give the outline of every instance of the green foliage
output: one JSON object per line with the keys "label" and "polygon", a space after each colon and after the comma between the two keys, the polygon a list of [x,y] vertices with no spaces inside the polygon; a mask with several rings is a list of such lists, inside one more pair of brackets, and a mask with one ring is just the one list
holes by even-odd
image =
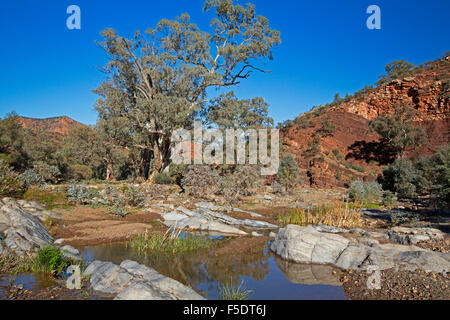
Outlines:
{"label": "green foliage", "polygon": [[38,186],[36,187],[41,187],[45,185],[45,179],[38,173],[36,169],[32,168],[34,169],[28,169],[23,173],[21,177],[24,183],[27,187]]}
{"label": "green foliage", "polygon": [[400,79],[406,77],[411,74],[414,67],[414,65],[404,60],[398,60],[390,63],[385,66],[386,75],[380,76],[380,80],[377,82],[377,86],[382,84],[396,79]]}
{"label": "green foliage", "polygon": [[287,191],[291,191],[300,183],[301,183],[299,170],[298,165],[294,158],[292,154],[286,154],[282,159],[280,163],[279,169],[277,175],[277,182],[286,188]]}
{"label": "green foliage", "polygon": [[174,182],[168,172],[162,172],[154,175],[154,181],[156,184],[167,185],[173,184]]}
{"label": "green foliage", "polygon": [[325,138],[325,137],[332,136],[335,131],[336,131],[336,127],[334,123],[331,122],[327,119],[322,119],[321,124],[321,128],[319,128],[316,132],[320,135]]}
{"label": "green foliage", "polygon": [[214,242],[206,236],[195,236],[187,234],[181,237],[181,230],[169,230],[165,234],[161,233],[155,233],[150,235],[146,233],[137,237],[131,241],[130,245],[135,250],[142,253],[149,253],[147,254],[157,253],[171,255],[184,254],[202,249],[208,249]]}
{"label": "green foliage", "polygon": [[345,162],[347,163],[343,163],[346,168],[355,170],[359,172],[364,173],[365,171],[365,170],[362,166],[356,165],[352,163],[349,163]]}
{"label": "green foliage", "polygon": [[128,187],[124,192],[125,197],[127,200],[128,205],[132,207],[137,207],[141,206],[144,202],[145,198],[145,195],[138,187],[134,185],[128,185]]}
{"label": "green foliage", "polygon": [[404,198],[408,198],[416,196],[416,187],[415,182],[417,181],[419,172],[418,171],[411,160],[407,159],[400,158],[395,160],[393,164],[383,170],[383,175],[380,179],[383,189],[391,191],[397,193],[399,197]]}
{"label": "green foliage", "polygon": [[377,132],[398,154],[402,156],[408,147],[412,146],[419,147],[427,142],[427,136],[424,128],[413,124],[415,114],[415,110],[407,107],[397,107],[394,115],[390,116],[382,115],[370,121],[368,125],[369,127],[369,132]]}
{"label": "green foliage", "polygon": [[397,203],[397,199],[394,193],[388,190],[383,193],[383,195],[382,204],[385,206],[392,206],[396,204]]}
{"label": "green foliage", "polygon": [[10,165],[3,160],[0,160],[0,196],[5,196],[14,197],[18,196],[22,194],[24,190],[23,182],[19,174],[13,171]]}
{"label": "green foliage", "polygon": [[48,208],[61,205],[66,205],[68,202],[65,194],[58,192],[53,192],[36,188],[29,188],[23,196],[24,200],[37,202],[43,204]]}
{"label": "green foliage", "polygon": [[[183,14],[173,20],[161,19],[154,28],[150,28],[143,34],[137,31],[134,37],[129,39],[119,36],[115,30],[109,29],[100,32],[105,40],[99,43],[108,55],[109,60],[103,70],[106,74],[106,79],[95,91],[100,97],[95,105],[100,117],[99,124],[108,139],[108,143],[125,147],[134,155],[135,172],[141,176],[146,176],[150,159],[154,159],[153,173],[147,175],[152,177],[164,169],[164,164],[169,162],[171,137],[174,130],[181,128],[191,129],[195,118],[200,114],[206,119],[218,125],[265,125],[269,120],[267,116],[267,105],[260,97],[249,100],[237,100],[232,93],[213,97],[215,90],[209,89],[231,88],[249,77],[255,71],[261,71],[258,63],[272,59],[272,49],[281,43],[279,32],[271,29],[267,18],[256,14],[254,4],[236,5],[230,0],[207,0],[204,7],[204,13],[213,16],[208,30],[203,30],[190,20],[189,14]],[[233,119],[234,111],[238,111],[239,119]],[[128,112],[122,112],[125,105]],[[212,101],[209,109],[207,101]]]}
{"label": "green foliage", "polygon": [[268,105],[263,98],[258,97],[253,99],[239,100],[235,95],[233,91],[221,95],[212,101],[207,110],[205,111],[207,124],[217,124],[221,129],[236,128],[244,129],[249,128],[263,128],[273,125],[273,120],[268,115]]}
{"label": "green foliage", "polygon": [[380,184],[376,182],[370,182],[366,183],[359,180],[352,182],[349,191],[348,196],[351,201],[356,202],[363,204],[368,204],[380,201],[382,197],[382,188]]}
{"label": "green foliage", "polygon": [[35,272],[40,272],[49,273],[53,271],[60,273],[66,269],[69,265],[69,261],[65,258],[59,249],[54,247],[46,247],[39,250],[33,264],[32,271]]}
{"label": "green foliage", "polygon": [[420,219],[420,215],[415,213],[410,213],[398,211],[397,212],[393,212],[390,216],[391,221],[392,225],[397,226],[405,224],[412,224],[416,223],[421,220]]}
{"label": "green foliage", "polygon": [[69,201],[74,202],[80,204],[86,204],[93,196],[92,192],[87,188],[87,186],[80,184],[71,184],[68,189],[67,192],[67,197]]}
{"label": "green foliage", "polygon": [[303,153],[303,156],[306,158],[311,158],[315,157],[319,154],[321,149],[320,142],[320,138],[316,136],[313,140],[309,142],[307,147]]}
{"label": "green foliage", "polygon": [[93,173],[92,169],[88,166],[79,164],[73,164],[75,165],[70,165],[67,169],[67,176],[69,179],[73,179],[78,181],[83,180],[88,180],[92,178],[93,177]]}
{"label": "green foliage", "polygon": [[61,175],[61,173],[58,167],[54,165],[50,165],[45,162],[41,161],[37,161],[33,166],[36,171],[46,182],[55,183],[60,179]]}
{"label": "green foliage", "polygon": [[223,300],[227,300],[231,301],[233,300],[237,301],[242,300],[247,300],[253,292],[254,291],[245,289],[244,282],[242,282],[237,286],[235,286],[230,283],[222,283],[219,290],[220,299]]}

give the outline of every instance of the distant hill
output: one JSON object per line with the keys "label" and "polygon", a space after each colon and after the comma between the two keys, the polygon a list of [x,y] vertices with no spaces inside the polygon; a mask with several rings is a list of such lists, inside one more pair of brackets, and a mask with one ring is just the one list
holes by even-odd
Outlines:
{"label": "distant hill", "polygon": [[[416,124],[422,126],[427,132],[429,143],[416,152],[412,151],[407,155],[414,157],[432,154],[439,145],[450,142],[450,56],[418,66],[409,76],[372,87],[367,87],[351,95],[327,105],[317,107],[282,125],[283,148],[285,152],[293,154],[298,162],[305,183],[317,187],[344,187],[354,178],[373,181],[381,171],[383,166],[393,161],[391,152],[378,143],[380,137],[375,134],[367,134],[368,121],[380,115],[394,113],[396,105],[410,106],[417,111]],[[329,129],[329,133],[322,136],[323,128]]]}
{"label": "distant hill", "polygon": [[37,130],[41,130],[43,129],[51,133],[59,134],[65,136],[69,134],[70,130],[74,127],[78,125],[83,125],[83,124],[72,119],[66,116],[53,117],[49,118],[41,119],[33,118],[18,116],[17,119],[20,124],[25,128],[33,131]]}

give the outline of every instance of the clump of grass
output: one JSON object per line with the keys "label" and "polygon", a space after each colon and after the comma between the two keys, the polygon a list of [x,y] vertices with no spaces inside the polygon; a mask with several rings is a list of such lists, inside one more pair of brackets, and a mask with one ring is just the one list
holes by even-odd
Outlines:
{"label": "clump of grass", "polygon": [[30,188],[25,192],[24,197],[23,195],[24,200],[31,201],[35,201],[44,205],[49,209],[51,209],[55,207],[60,206],[68,205],[68,201],[65,194],[58,192],[54,192],[46,190],[35,188]]}
{"label": "clump of grass", "polygon": [[24,273],[31,272],[34,261],[34,257],[28,256],[21,257],[13,255],[2,255],[0,258],[0,273],[13,274],[15,275],[19,273]]}
{"label": "clump of grass", "polygon": [[237,286],[235,286],[231,284],[225,283],[226,284],[221,284],[221,286],[219,290],[220,298],[222,300],[247,300],[249,296],[254,292],[251,290],[246,289],[243,282],[242,282]]}
{"label": "clump of grass", "polygon": [[70,261],[64,257],[62,253],[58,248],[52,247],[46,247],[39,250],[33,262],[32,269],[33,272],[37,272],[48,273],[56,272],[58,274],[65,270],[70,264]]}
{"label": "clump of grass", "polygon": [[174,228],[175,229],[170,229],[165,233],[155,233],[150,235],[146,232],[132,240],[130,244],[133,249],[139,252],[146,253],[180,254],[208,248],[212,245],[212,240],[207,237],[201,236],[186,235],[181,237],[182,230]]}
{"label": "clump of grass", "polygon": [[344,203],[336,199],[331,205],[325,204],[318,205],[306,210],[302,208],[298,208],[290,209],[286,212],[280,213],[278,219],[280,223],[287,224],[294,224],[303,226],[314,225],[325,225],[343,228],[353,228],[360,227],[362,223],[361,220],[361,210],[355,205],[353,209],[346,203]]}
{"label": "clump of grass", "polygon": [[70,264],[77,264],[83,267],[83,261],[73,261],[65,257],[59,249],[51,246],[40,249],[35,255],[18,256],[16,255],[8,255],[0,256],[0,273],[16,274],[21,273],[42,273],[58,275],[62,273]]}

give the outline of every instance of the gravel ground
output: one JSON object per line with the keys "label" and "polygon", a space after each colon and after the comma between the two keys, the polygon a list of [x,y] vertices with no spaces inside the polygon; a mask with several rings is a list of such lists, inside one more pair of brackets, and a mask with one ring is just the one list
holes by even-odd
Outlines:
{"label": "gravel ground", "polygon": [[450,276],[448,273],[444,275],[440,273],[427,273],[423,271],[402,271],[386,270],[381,272],[381,290],[372,289],[368,289],[367,285],[367,281],[370,274],[365,272],[356,272],[352,271],[344,272],[340,278],[346,296],[351,300],[450,300]]}

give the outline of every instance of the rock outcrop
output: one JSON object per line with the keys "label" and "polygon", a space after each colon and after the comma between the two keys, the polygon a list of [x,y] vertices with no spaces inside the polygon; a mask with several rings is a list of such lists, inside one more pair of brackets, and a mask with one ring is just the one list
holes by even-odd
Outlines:
{"label": "rock outcrop", "polygon": [[147,209],[158,214],[164,219],[163,223],[167,226],[175,226],[182,229],[203,231],[207,231],[232,235],[245,235],[248,233],[238,228],[241,227],[252,229],[277,229],[278,226],[265,221],[250,219],[236,219],[224,213],[228,211],[236,211],[244,213],[256,218],[261,217],[261,215],[248,211],[234,209],[217,206],[208,202],[203,202],[195,204],[198,208],[194,210],[190,210],[180,206],[179,208],[169,207],[160,207],[160,209]]}
{"label": "rock outcrop", "polygon": [[[321,106],[299,116],[285,127],[282,134],[283,143],[285,151],[295,156],[301,170],[303,181],[313,187],[343,187],[352,177],[364,180],[373,180],[373,176],[381,172],[383,167],[393,161],[395,154],[386,144],[380,143],[380,137],[376,134],[368,134],[367,122],[379,116],[393,114],[397,106],[408,106],[416,110],[415,124],[424,128],[427,133],[429,143],[424,145],[420,149],[419,155],[431,155],[437,147],[449,141],[450,111],[450,57],[446,57],[430,63],[425,67],[417,70],[410,76],[394,80],[376,87],[368,89],[348,98],[337,101],[330,105]],[[320,131],[324,122],[329,123],[335,130],[327,136],[321,136]],[[314,144],[316,138],[320,139],[318,144]],[[408,154],[414,156],[412,148]]]}
{"label": "rock outcrop", "polygon": [[114,300],[204,300],[203,297],[190,288],[173,279],[164,276],[151,268],[133,261],[127,260],[122,262],[119,266],[110,262],[94,261],[89,265],[83,273],[83,277],[90,277],[90,282],[93,289],[104,293],[117,294]]}
{"label": "rock outcrop", "polygon": [[381,244],[377,241],[368,241],[367,237],[362,240],[351,241],[340,235],[321,232],[311,227],[303,227],[295,225],[288,225],[287,227],[280,230],[271,246],[271,250],[283,258],[289,260],[300,263],[327,264],[343,269],[358,270],[358,269],[365,270],[370,267],[375,267],[381,270],[389,269],[412,270],[422,269],[425,271],[446,272],[450,272],[450,254],[430,251],[414,246],[408,246],[397,244]]}
{"label": "rock outcrop", "polygon": [[[39,218],[44,216],[36,212],[40,207],[33,205],[33,203],[18,202],[10,198],[5,198],[0,201],[0,237],[3,238],[0,244],[0,253],[10,252],[20,256],[35,252],[40,248],[47,246],[53,243],[54,240],[39,220]],[[39,208],[33,213],[25,211],[24,208],[28,210],[34,206]]]}

